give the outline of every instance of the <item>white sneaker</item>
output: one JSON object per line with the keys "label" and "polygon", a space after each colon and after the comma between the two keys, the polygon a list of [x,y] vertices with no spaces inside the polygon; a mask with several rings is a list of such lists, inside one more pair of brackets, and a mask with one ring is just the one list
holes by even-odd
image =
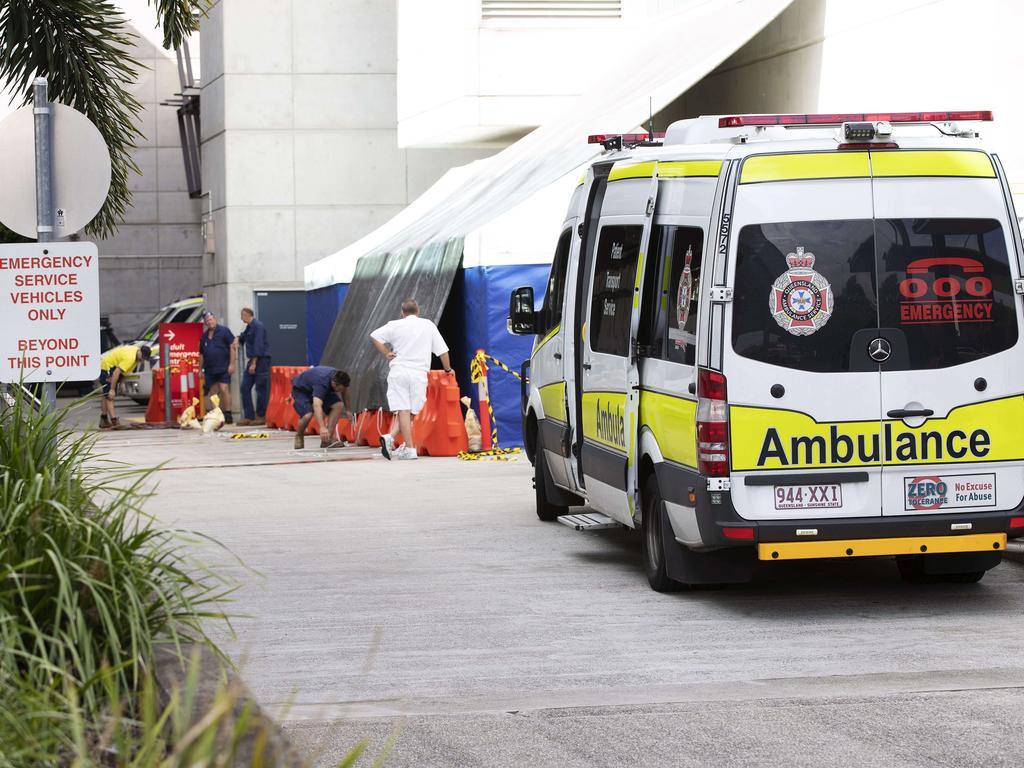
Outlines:
{"label": "white sneaker", "polygon": [[418,459],[418,454],[415,448],[411,448],[407,446],[404,446],[394,451],[394,457],[399,460],[414,460]]}
{"label": "white sneaker", "polygon": [[382,454],[386,459],[390,460],[395,451],[394,444],[394,439],[390,434],[386,434],[381,437],[380,445]]}

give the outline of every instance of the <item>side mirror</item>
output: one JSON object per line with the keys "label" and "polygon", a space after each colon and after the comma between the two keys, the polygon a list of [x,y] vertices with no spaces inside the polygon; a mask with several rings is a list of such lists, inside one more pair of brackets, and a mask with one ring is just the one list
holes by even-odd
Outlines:
{"label": "side mirror", "polygon": [[534,309],[534,292],[531,286],[524,286],[514,290],[510,296],[508,326],[509,332],[515,335],[532,335],[536,333],[536,313]]}

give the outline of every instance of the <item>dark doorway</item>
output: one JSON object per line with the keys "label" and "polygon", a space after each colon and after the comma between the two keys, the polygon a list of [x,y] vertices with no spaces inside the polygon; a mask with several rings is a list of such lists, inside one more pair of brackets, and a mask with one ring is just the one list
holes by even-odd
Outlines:
{"label": "dark doorway", "polygon": [[277,366],[298,366],[307,364],[306,345],[306,299],[305,292],[300,290],[284,290],[280,291],[255,291],[255,315],[265,325],[271,349],[272,363]]}

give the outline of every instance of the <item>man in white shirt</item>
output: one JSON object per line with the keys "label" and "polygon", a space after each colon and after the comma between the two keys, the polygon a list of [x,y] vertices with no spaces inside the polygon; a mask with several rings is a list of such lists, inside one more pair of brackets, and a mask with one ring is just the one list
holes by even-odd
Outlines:
{"label": "man in white shirt", "polygon": [[[427,374],[430,369],[432,354],[439,357],[446,372],[451,372],[448,348],[434,323],[419,317],[418,303],[412,298],[404,300],[401,305],[402,319],[389,322],[371,333],[371,340],[377,350],[389,361],[388,394],[388,409],[399,416],[392,423],[390,434],[382,436],[381,450],[386,459],[417,459],[417,453],[412,441],[412,419],[422,408],[426,400]],[[400,430],[404,440],[404,447],[394,449],[394,439]]]}

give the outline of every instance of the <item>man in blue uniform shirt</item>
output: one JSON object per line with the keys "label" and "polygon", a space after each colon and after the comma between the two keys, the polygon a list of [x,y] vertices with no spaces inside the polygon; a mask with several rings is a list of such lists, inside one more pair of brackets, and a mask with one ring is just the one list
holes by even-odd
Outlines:
{"label": "man in blue uniform shirt", "polygon": [[304,432],[315,414],[321,438],[321,447],[326,447],[333,442],[333,434],[338,421],[344,412],[350,421],[353,417],[350,406],[349,391],[350,378],[347,373],[328,366],[314,366],[293,378],[291,395],[294,409],[300,418],[297,425],[294,447],[298,449],[304,448]]}
{"label": "man in blue uniform shirt", "polygon": [[[247,325],[236,341],[244,345],[247,362],[241,381],[241,396],[244,418],[239,421],[239,425],[264,425],[269,396],[271,369],[271,352],[265,326],[255,318],[253,310],[247,307],[241,310],[241,319]],[[255,385],[256,401],[254,412],[252,397],[252,390]]]}
{"label": "man in blue uniform shirt", "polygon": [[227,424],[233,424],[230,399],[230,380],[235,370],[234,336],[226,326],[219,325],[217,317],[211,312],[207,311],[203,315],[206,331],[200,336],[200,365],[203,371],[206,391],[207,395],[217,394],[220,399],[220,406]]}

